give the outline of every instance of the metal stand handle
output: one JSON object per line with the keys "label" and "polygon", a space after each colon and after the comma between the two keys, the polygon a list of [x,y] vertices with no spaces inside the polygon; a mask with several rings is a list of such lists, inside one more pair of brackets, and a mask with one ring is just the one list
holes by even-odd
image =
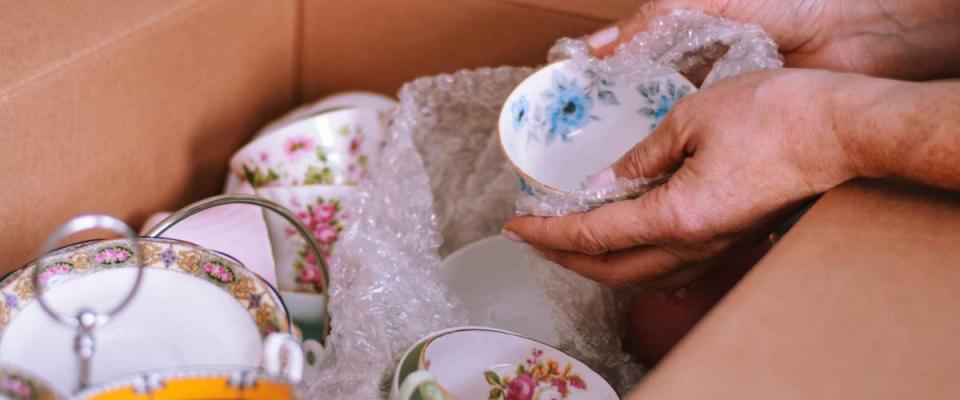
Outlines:
{"label": "metal stand handle", "polygon": [[[32,284],[36,292],[36,300],[43,311],[51,317],[54,321],[77,330],[74,343],[74,351],[77,356],[78,366],[78,390],[82,390],[90,384],[92,359],[96,351],[94,329],[103,325],[129,305],[141,286],[144,272],[142,253],[136,243],[137,237],[134,231],[122,221],[111,216],[99,214],[91,214],[75,217],[59,227],[45,242],[41,251],[41,256],[31,272]],[[45,287],[41,284],[40,273],[45,269],[43,256],[55,249],[60,242],[74,234],[93,229],[108,230],[122,235],[133,242],[132,246],[137,262],[135,279],[131,289],[119,303],[107,312],[99,313],[86,306],[80,310],[76,316],[68,317],[53,308],[44,298]]]}
{"label": "metal stand handle", "polygon": [[173,213],[161,221],[148,232],[146,236],[151,237],[158,237],[178,223],[193,215],[218,206],[233,204],[247,204],[257,206],[275,212],[292,225],[295,229],[304,239],[313,253],[321,269],[324,290],[324,324],[322,341],[325,343],[330,331],[329,300],[329,276],[328,267],[320,249],[310,232],[290,210],[272,201],[257,196],[237,194],[226,194],[212,197],[193,203]]}

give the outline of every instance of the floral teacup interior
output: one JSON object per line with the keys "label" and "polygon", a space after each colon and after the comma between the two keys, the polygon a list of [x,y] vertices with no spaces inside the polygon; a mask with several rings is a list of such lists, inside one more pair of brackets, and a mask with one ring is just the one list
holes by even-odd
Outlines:
{"label": "floral teacup interior", "polygon": [[613,400],[618,398],[612,387],[597,374],[579,361],[545,344],[509,332],[480,328],[466,328],[441,333],[425,342],[418,354],[418,371],[404,374],[399,397],[409,393],[412,385],[417,384],[420,397],[427,398],[487,399],[506,400],[567,399]]}
{"label": "floral teacup interior", "polygon": [[522,82],[509,96],[500,114],[499,126],[501,143],[506,156],[516,169],[521,180],[521,189],[529,194],[539,190],[563,193],[582,189],[589,176],[609,166],[627,151],[649,134],[679,99],[697,89],[679,74],[664,75],[641,82],[620,81],[575,67],[571,61],[562,61],[541,69]]}

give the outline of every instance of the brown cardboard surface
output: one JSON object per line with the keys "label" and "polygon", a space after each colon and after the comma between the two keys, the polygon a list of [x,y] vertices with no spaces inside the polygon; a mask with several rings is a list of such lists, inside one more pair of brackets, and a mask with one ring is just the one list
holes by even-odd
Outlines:
{"label": "brown cardboard surface", "polygon": [[960,347],[956,346],[960,323],[956,310],[960,309],[960,194],[892,183],[863,181],[851,183],[826,194],[800,222],[642,383],[631,399],[956,399],[960,393]]}
{"label": "brown cardboard surface", "polygon": [[613,21],[625,18],[633,14],[644,0],[492,0],[499,2],[530,6],[546,10],[568,13],[572,15],[584,16],[601,20]]}
{"label": "brown cardboard surface", "polygon": [[[402,83],[420,76],[451,72],[464,68],[507,65],[536,65],[544,63],[547,49],[560,37],[584,35],[606,24],[607,20],[579,15],[571,10],[577,2],[585,9],[593,9],[584,1],[563,1],[566,10],[551,10],[549,2],[539,1],[515,2],[487,0],[303,0],[303,96],[306,101],[336,91],[354,89],[364,89],[394,94]],[[624,0],[619,0],[610,4],[629,3]]]}
{"label": "brown cardboard surface", "polygon": [[3,2],[0,6],[0,32],[9,36],[0,40],[0,133],[0,222],[0,271],[7,271],[27,261],[38,249],[43,236],[71,216],[87,212],[110,212],[136,225],[152,211],[174,208],[219,191],[228,156],[260,126],[295,104],[297,7],[295,2],[178,1],[174,2],[100,0],[79,2],[69,1]]}

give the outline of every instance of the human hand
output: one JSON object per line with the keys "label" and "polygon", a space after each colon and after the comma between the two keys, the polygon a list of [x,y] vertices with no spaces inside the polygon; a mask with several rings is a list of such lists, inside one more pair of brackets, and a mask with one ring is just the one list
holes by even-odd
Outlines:
{"label": "human hand", "polygon": [[527,216],[511,218],[504,227],[504,235],[527,243],[545,257],[613,288],[641,284],[670,287],[684,286],[723,256],[748,250],[762,242],[775,224],[809,198],[859,174],[833,131],[842,107],[831,95],[857,79],[869,79],[858,75],[790,69],[752,73],[726,80],[681,99],[650,136],[631,150],[608,170],[597,175],[596,184],[606,184],[617,178],[650,177],[672,172],[670,180],[639,198],[605,205],[586,213],[550,218]]}
{"label": "human hand", "polygon": [[691,9],[740,21],[758,24],[768,32],[780,46],[788,67],[825,69],[843,72],[851,72],[890,78],[920,80],[955,77],[960,73],[960,58],[955,56],[960,50],[960,4],[957,0],[926,0],[831,1],[817,0],[651,0],[643,5],[635,16],[594,34],[588,40],[594,55],[603,57],[612,54],[617,45],[630,40],[638,32],[648,30],[653,19],[676,9]]}

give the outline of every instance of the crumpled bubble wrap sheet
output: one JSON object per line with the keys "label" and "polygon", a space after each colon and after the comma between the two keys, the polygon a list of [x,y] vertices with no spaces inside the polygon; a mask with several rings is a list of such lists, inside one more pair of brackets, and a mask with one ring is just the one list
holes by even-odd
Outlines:
{"label": "crumpled bubble wrap sheet", "polygon": [[[571,205],[562,199],[534,204],[517,201],[517,180],[500,151],[496,126],[501,105],[513,88],[535,70],[528,68],[499,67],[479,69],[417,79],[403,86],[387,132],[388,142],[374,176],[358,188],[356,199],[347,209],[353,220],[332,263],[329,310],[332,320],[332,332],[316,378],[307,384],[306,398],[380,399],[387,395],[395,366],[404,350],[422,336],[445,327],[468,324],[456,298],[437,278],[443,256],[472,241],[498,233],[503,222],[514,214],[558,215],[586,210],[583,203]],[[642,77],[666,71],[692,69],[714,55],[696,51],[716,42],[728,47],[706,78],[704,86],[728,76],[782,65],[774,43],[756,27],[689,12],[678,12],[658,20],[655,29],[622,46],[616,55],[603,61],[589,58],[584,42],[564,38],[551,50],[551,60],[566,57],[605,73]],[[534,269],[559,328],[560,346],[602,374],[622,394],[638,381],[643,369],[621,350],[621,309],[618,298],[611,290],[528,253],[528,265]],[[658,182],[621,183],[649,188]]]}
{"label": "crumpled bubble wrap sheet", "polygon": [[408,95],[404,94],[387,133],[388,140],[375,171],[369,180],[359,186],[352,203],[346,206],[352,221],[346,230],[339,249],[331,263],[329,308],[332,330],[314,380],[306,383],[305,398],[350,399],[373,399],[385,397],[390,378],[401,354],[420,337],[442,328],[466,324],[465,319],[448,297],[445,287],[435,279],[441,261],[438,250],[442,242],[428,177],[410,134],[410,128],[417,118]]}

